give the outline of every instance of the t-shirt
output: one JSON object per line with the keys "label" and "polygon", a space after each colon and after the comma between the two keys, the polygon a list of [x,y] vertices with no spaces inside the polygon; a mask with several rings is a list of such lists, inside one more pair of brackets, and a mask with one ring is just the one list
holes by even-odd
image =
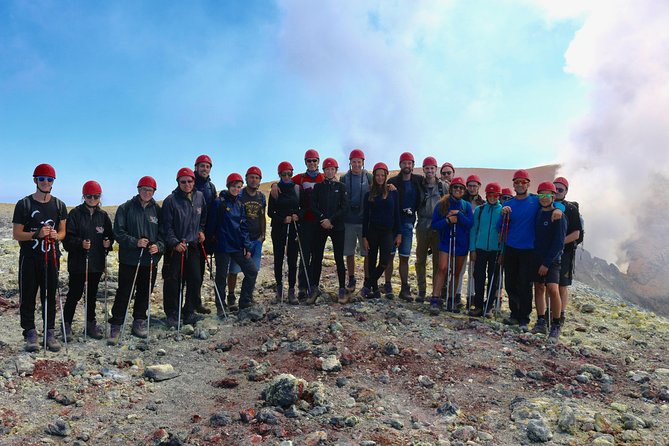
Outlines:
{"label": "t-shirt", "polygon": [[[51,199],[45,203],[37,202],[31,195],[17,202],[15,207],[13,216],[12,223],[17,224],[22,224],[24,227],[24,232],[34,232],[40,230],[43,226],[48,225],[57,230],[61,222],[67,219],[67,209],[64,203],[55,197],[51,196]],[[51,249],[44,240],[19,241],[21,255],[28,256],[37,256]],[[56,251],[58,258],[60,255],[59,244],[56,242]]]}
{"label": "t-shirt", "polygon": [[414,189],[413,184],[411,180],[406,180],[408,181],[403,181],[404,191],[403,201],[401,204],[401,217],[402,223],[414,223],[416,218],[415,213],[416,209],[414,208],[416,201],[416,195],[417,191]]}
{"label": "t-shirt", "polygon": [[261,220],[265,219],[266,198],[264,194],[258,190],[253,197],[249,193],[245,187],[242,191],[239,199],[241,204],[245,207],[250,240],[258,240],[262,234]]}

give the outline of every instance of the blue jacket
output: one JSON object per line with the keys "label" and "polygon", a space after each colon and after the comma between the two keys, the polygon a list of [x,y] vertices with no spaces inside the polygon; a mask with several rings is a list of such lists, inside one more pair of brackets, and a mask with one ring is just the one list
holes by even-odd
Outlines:
{"label": "blue jacket", "polygon": [[[512,211],[510,215],[506,244],[511,247],[518,249],[533,249],[535,237],[535,219],[537,214],[541,209],[538,196],[530,193],[526,198],[521,200],[515,197],[506,202],[503,206],[509,206]],[[555,202],[554,206],[564,212],[564,205]],[[497,225],[501,227],[502,220],[500,219]]]}
{"label": "blue jacket", "polygon": [[[470,241],[470,231],[473,224],[473,216],[471,204],[466,201],[461,199],[457,200],[449,196],[449,207],[446,215],[442,215],[441,210],[441,205],[438,203],[433,212],[432,223],[432,229],[439,231],[439,250],[443,252],[449,252],[450,237],[454,234],[456,243],[455,250],[455,256],[463,256],[468,254]],[[457,210],[461,211],[457,215],[457,223],[454,225],[447,223],[446,216],[450,210]],[[452,229],[456,230],[452,235]]]}
{"label": "blue jacket", "polygon": [[211,206],[211,213],[207,223],[207,230],[206,235],[214,252],[222,252],[226,253],[250,251],[252,246],[249,234],[245,207],[241,203],[238,196],[234,197],[224,190],[213,202]]}
{"label": "blue jacket", "polygon": [[556,221],[552,221],[552,211],[546,211],[540,210],[537,214],[535,220],[535,230],[534,253],[540,259],[543,266],[549,267],[555,263],[560,263],[563,250],[567,227],[567,220],[563,213],[561,220]]}
{"label": "blue jacket", "polygon": [[488,202],[477,207],[474,212],[473,217],[473,225],[470,234],[470,251],[474,251],[478,249],[486,251],[499,251],[501,248],[499,233],[498,223],[501,218],[501,213],[502,205],[498,202],[492,206]]}

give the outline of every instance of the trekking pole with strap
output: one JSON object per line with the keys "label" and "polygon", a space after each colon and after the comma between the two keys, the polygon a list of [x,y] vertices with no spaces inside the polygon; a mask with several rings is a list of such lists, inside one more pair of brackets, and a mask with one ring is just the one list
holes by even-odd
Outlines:
{"label": "trekking pole with strap", "polygon": [[137,279],[144,251],[145,248],[141,248],[133,280],[130,293],[128,297],[128,301],[126,307],[123,323],[122,325],[118,343],[121,345],[127,320],[127,317],[131,300],[132,300],[134,293]]}
{"label": "trekking pole with strap", "polygon": [[[108,266],[108,251],[105,247],[105,271],[104,269],[105,277],[104,286],[105,290],[104,291],[105,306],[104,308],[105,316],[104,333],[105,339],[107,338],[108,312],[108,273],[109,275]],[[110,239],[106,236],[103,241],[107,241]]]}
{"label": "trekking pole with strap", "polygon": [[154,257],[149,250],[150,257],[150,261],[148,289],[148,296],[147,301],[148,299],[147,329],[147,340],[149,339],[150,331],[151,309],[151,300],[153,288],[153,271]]}
{"label": "trekking pole with strap", "polygon": [[[496,303],[496,308],[495,312],[497,316],[501,312],[502,290],[503,289],[504,273],[503,262],[500,262],[499,267],[499,278],[498,295]],[[510,214],[503,215],[503,222],[500,234],[502,238],[501,255],[503,260],[504,252],[508,235],[508,231],[510,220]]]}
{"label": "trekking pole with strap", "polygon": [[56,274],[56,291],[58,299],[59,306],[61,319],[61,326],[63,334],[63,338],[66,352],[66,354],[69,354],[67,334],[65,329],[65,325],[64,312],[62,301],[62,296],[60,291],[59,276],[59,272],[57,266],[57,260],[55,246],[55,242],[52,242],[53,246],[53,261]]}
{"label": "trekking pole with strap", "polygon": [[[185,256],[188,248],[187,245],[185,251],[181,253],[180,266],[180,276],[179,299],[178,315],[177,326],[177,337],[180,337],[181,320],[183,300],[184,276],[184,266]],[[185,243],[185,240],[182,240],[182,243]]]}
{"label": "trekking pole with strap", "polygon": [[[286,224],[286,235],[284,249],[284,257],[282,267],[284,280],[286,284],[286,290],[289,290],[290,287],[288,281],[289,272],[288,263],[288,246],[289,240],[290,224]],[[280,297],[280,304],[283,304],[283,299],[284,295],[283,290],[283,284],[282,286]]]}
{"label": "trekking pole with strap", "polygon": [[44,296],[45,296],[42,307],[43,311],[43,343],[45,355],[47,351],[47,332],[48,328],[47,325],[48,303],[48,273],[49,269],[48,252],[51,247],[51,242],[49,236],[47,236],[42,244],[44,252],[44,265],[45,269],[44,274]]}
{"label": "trekking pole with strap", "polygon": [[458,279],[454,276],[457,269],[457,258],[455,253],[457,240],[456,237],[456,227],[454,223],[451,227],[452,235],[451,242],[452,240],[452,248],[450,253],[453,257],[451,264],[452,271],[451,290],[451,297],[452,303],[451,310],[454,312],[458,312],[455,305],[456,283]]}
{"label": "trekking pole with strap", "polygon": [[303,251],[300,238],[298,229],[297,224],[294,220],[293,222],[295,229],[298,243],[298,247],[300,252],[300,258],[301,258],[307,284],[308,290],[308,294],[311,294],[311,287],[309,277],[309,272],[307,269],[303,253]]}
{"label": "trekking pole with strap", "polygon": [[[87,341],[88,313],[87,311],[88,309],[88,296],[89,264],[89,251],[87,248],[85,251],[85,272],[84,295],[84,341]],[[86,241],[91,241],[87,239]]]}
{"label": "trekking pole with strap", "polygon": [[210,257],[208,256],[205,248],[203,242],[200,242],[201,249],[203,253],[206,265],[209,270],[209,275],[214,287],[215,295],[222,310],[225,318],[227,319],[227,313],[225,309],[224,303],[220,294],[213,272],[212,261]]}
{"label": "trekking pole with strap", "polygon": [[467,309],[468,311],[471,307],[471,295],[473,280],[474,268],[473,261],[469,257],[468,264],[468,276],[467,297]]}

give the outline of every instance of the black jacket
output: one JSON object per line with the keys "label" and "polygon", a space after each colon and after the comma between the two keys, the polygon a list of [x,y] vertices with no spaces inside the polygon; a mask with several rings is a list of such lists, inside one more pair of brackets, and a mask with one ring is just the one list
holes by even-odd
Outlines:
{"label": "black jacket", "polygon": [[84,204],[80,204],[68,214],[66,229],[67,234],[63,242],[64,249],[69,252],[68,261],[68,272],[73,273],[84,273],[86,269],[86,252],[82,246],[83,241],[87,239],[91,241],[91,247],[88,252],[88,272],[104,272],[106,251],[103,245],[104,238],[108,238],[113,242],[114,238],[111,221],[106,211],[97,206],[91,215],[88,207]]}
{"label": "black jacket", "polygon": [[[157,244],[159,251],[154,257],[154,265],[158,262],[161,256],[165,251],[165,245],[159,229],[159,222],[162,216],[161,207],[152,199],[146,207],[142,207],[139,196],[135,196],[118,207],[115,216],[113,231],[115,239],[119,245],[119,263],[133,266],[137,264],[141,250],[137,245],[138,240],[143,237],[149,238],[150,243]],[[141,265],[150,265],[150,253],[145,249],[142,256]]]}
{"label": "black jacket", "polygon": [[301,215],[300,208],[300,202],[295,183],[284,183],[280,181],[278,184],[280,191],[276,200],[270,195],[268,203],[268,216],[272,219],[271,226],[278,226],[282,224],[285,217],[295,214],[299,216]]}
{"label": "black jacket", "polygon": [[312,210],[319,222],[324,219],[329,219],[335,232],[344,230],[344,223],[343,218],[348,210],[348,198],[346,189],[343,183],[325,179],[324,181],[315,185],[312,197]]}
{"label": "black jacket", "polygon": [[[425,198],[424,176],[412,173],[410,180],[416,193],[416,199],[414,205],[410,208],[413,212],[413,221],[415,222],[417,210],[420,209]],[[405,221],[408,217],[403,208],[404,204],[404,195],[405,193],[403,183],[402,175],[401,173],[389,179],[387,183],[393,184],[397,189],[399,196],[399,205],[403,221]]]}
{"label": "black jacket", "polygon": [[178,186],[163,202],[163,210],[161,224],[164,239],[168,248],[173,249],[183,240],[190,244],[199,244],[199,232],[205,232],[207,213],[207,207],[203,194],[194,188],[189,200],[187,196]]}

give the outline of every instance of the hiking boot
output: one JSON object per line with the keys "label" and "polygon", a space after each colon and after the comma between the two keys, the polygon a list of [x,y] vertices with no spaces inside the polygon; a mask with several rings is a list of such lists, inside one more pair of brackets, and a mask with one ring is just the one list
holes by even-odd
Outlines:
{"label": "hiking boot", "polygon": [[47,332],[47,338],[46,340],[47,344],[47,348],[51,351],[56,352],[60,351],[61,347],[61,345],[55,335],[55,330],[53,329],[48,329]]}
{"label": "hiking boot", "polygon": [[453,300],[449,299],[447,299],[446,304],[446,311],[449,312],[456,313],[460,313],[460,309],[457,304],[457,301],[453,302]]}
{"label": "hiking boot", "polygon": [[339,290],[338,299],[338,303],[343,305],[349,303],[350,299],[350,297],[347,293],[345,288],[340,288]]}
{"label": "hiking boot", "polygon": [[217,307],[217,317],[223,319],[227,317],[227,313],[223,308]]}
{"label": "hiking boot", "polygon": [[394,299],[395,296],[394,295],[391,283],[385,283],[384,286],[384,292],[385,294],[387,299]]}
{"label": "hiking boot", "polygon": [[309,294],[307,290],[305,289],[299,289],[298,294],[297,296],[298,300],[302,300],[308,297]]}
{"label": "hiking boot", "polygon": [[346,285],[346,291],[351,292],[351,293],[355,291],[356,285],[356,278],[353,276],[349,276],[349,279],[347,284]]}
{"label": "hiking boot", "polygon": [[195,312],[202,314],[210,314],[211,312],[211,310],[205,307],[201,304],[195,308]]}
{"label": "hiking boot", "polygon": [[176,328],[178,324],[178,319],[174,317],[168,316],[165,321],[165,322],[167,326],[172,328]]}
{"label": "hiking boot", "polygon": [[72,330],[71,323],[64,323],[64,333],[63,330],[61,334],[63,338],[68,340],[72,339]]}
{"label": "hiking boot", "polygon": [[434,316],[438,315],[443,307],[443,300],[435,296],[433,296],[430,301],[430,314]]}
{"label": "hiking boot", "polygon": [[475,307],[471,309],[470,309],[468,313],[469,316],[472,317],[481,317],[483,314],[483,310],[484,309]]}
{"label": "hiking boot", "polygon": [[139,338],[143,339],[147,338],[148,334],[146,327],[146,321],[141,319],[134,319],[133,321],[132,330],[132,334]]}
{"label": "hiking boot", "polygon": [[253,306],[254,305],[254,301],[252,300],[240,300],[239,305],[239,309],[242,310]]}
{"label": "hiking boot", "polygon": [[553,323],[551,327],[550,332],[548,339],[548,341],[552,344],[554,344],[558,342],[561,330],[561,325]]}
{"label": "hiking boot", "polygon": [[315,287],[315,288],[311,290],[308,297],[305,302],[305,304],[310,305],[314,305],[320,295],[320,291],[318,287]]}
{"label": "hiking boot", "polygon": [[512,326],[513,325],[518,325],[519,323],[518,319],[515,318],[511,316],[508,317],[503,319],[503,324],[506,325]]}
{"label": "hiking boot", "polygon": [[413,302],[413,296],[412,296],[410,288],[408,284],[402,284],[401,290],[399,294],[399,298],[405,301],[409,302]]}
{"label": "hiking boot", "polygon": [[[94,339],[102,339],[104,336],[104,332],[101,327],[97,325],[95,321],[88,321],[86,327],[87,335]],[[68,334],[68,339],[70,339],[70,337]],[[67,330],[67,325],[66,328]]]}
{"label": "hiking boot", "polygon": [[372,299],[380,299],[382,296],[380,289],[376,289],[370,294],[369,298]]}
{"label": "hiking boot", "polygon": [[416,303],[424,303],[426,300],[426,290],[419,290],[418,295],[415,300]]}
{"label": "hiking boot", "polygon": [[[114,325],[112,324],[110,329],[110,333],[106,343],[109,345],[116,345],[119,343],[120,337],[121,325]],[[168,324],[169,322],[169,317],[168,319]],[[176,320],[175,322],[175,327],[176,325]]]}
{"label": "hiking boot", "polygon": [[238,308],[236,304],[236,296],[233,294],[228,294],[226,298],[226,300],[227,306],[230,311],[236,311]]}
{"label": "hiking boot", "polygon": [[195,313],[191,313],[193,314],[184,315],[183,320],[183,324],[194,325],[198,322],[204,319],[204,317],[199,315]]}
{"label": "hiking boot", "polygon": [[460,312],[459,310],[460,310],[464,309],[466,305],[462,302],[462,298],[460,293],[456,293],[455,300],[456,309],[459,311],[456,312]]}
{"label": "hiking boot", "polygon": [[38,341],[37,333],[35,329],[31,329],[24,335],[25,343],[25,350],[28,352],[36,352],[40,349]]}
{"label": "hiking boot", "polygon": [[364,299],[370,298],[370,290],[367,286],[363,286],[360,291],[360,297]]}
{"label": "hiking boot", "polygon": [[289,304],[294,305],[299,305],[299,299],[296,297],[294,288],[290,288],[288,291],[288,300]]}
{"label": "hiking boot", "polygon": [[521,332],[522,333],[527,333],[529,330],[528,323],[526,322],[521,322],[523,323],[519,323],[519,329]]}
{"label": "hiking boot", "polygon": [[532,334],[547,334],[548,332],[547,326],[545,318],[539,318],[531,331]]}

